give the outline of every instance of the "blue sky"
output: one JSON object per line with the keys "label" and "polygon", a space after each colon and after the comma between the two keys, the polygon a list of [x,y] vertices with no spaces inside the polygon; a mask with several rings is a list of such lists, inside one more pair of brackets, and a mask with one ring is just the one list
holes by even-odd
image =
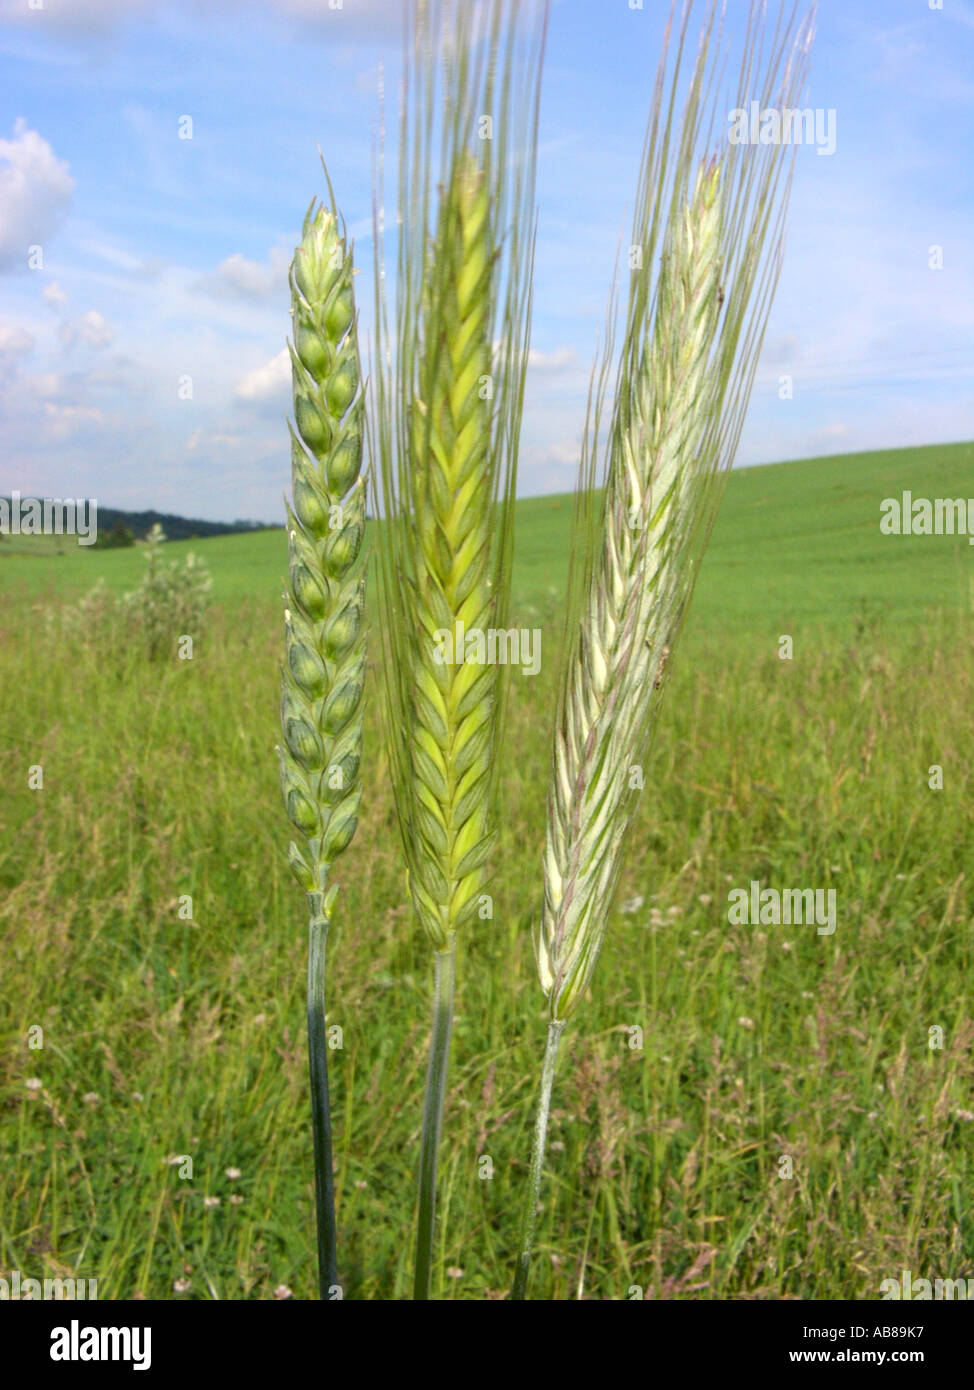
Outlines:
{"label": "blue sky", "polygon": [[[393,92],[400,68],[399,0],[164,0],[0,0],[0,491],[98,499],[101,506],[151,507],[204,518],[281,520],[288,479],[287,271],[304,210],[325,189],[316,147],[320,144],[359,254],[362,324],[371,322],[371,148],[378,121],[380,63]],[[835,112],[836,152],[798,149],[785,264],[738,456],[741,464],[974,438],[974,0],[841,0],[821,0],[806,105]],[[553,0],[541,109],[535,309],[520,466],[521,495],[569,490],[574,485],[588,379],[621,237],[627,246],[641,149],[667,0]],[[747,2],[727,0],[730,53],[739,55]],[[794,399],[779,400],[780,373],[794,376]],[[27,246],[43,247],[43,269],[27,268]],[[943,269],[930,269],[930,246],[943,247]],[[191,375],[194,399],[179,400],[177,386]],[[179,139],[180,117],[192,117],[193,139]]]}

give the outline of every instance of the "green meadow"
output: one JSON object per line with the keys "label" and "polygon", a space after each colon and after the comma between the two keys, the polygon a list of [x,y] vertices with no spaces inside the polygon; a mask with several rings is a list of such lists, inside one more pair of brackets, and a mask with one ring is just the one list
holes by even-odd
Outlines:
{"label": "green meadow", "polygon": [[[604,950],[588,997],[567,1030],[559,1062],[531,1296],[540,1299],[879,1299],[883,1279],[974,1276],[974,1019],[971,1012],[974,810],[974,551],[966,536],[882,536],[878,525],[883,497],[974,495],[974,443],[740,469],[732,473],[671,675]],[[271,531],[167,545],[167,559],[195,551],[212,572],[214,600],[189,661],[148,662],[122,632],[94,630],[71,607],[100,579],[116,594],[137,586],[144,548],[101,552],[61,540],[3,537],[0,553],[0,1274],[97,1279],[99,1298],[229,1299],[315,1296],[314,1204],[305,1040],[304,897],[289,875],[276,759],[285,536]],[[514,620],[543,632],[540,674],[513,673],[502,779],[502,838],[494,863],[493,916],[463,934],[444,1138],[435,1297],[500,1300],[510,1285],[545,1013],[532,956],[572,501],[565,496],[523,500],[517,511]],[[341,1274],[347,1299],[408,1299],[418,1138],[428,1036],[431,955],[408,904],[375,699],[369,701],[360,829],[335,872],[342,885],[329,944],[328,1023],[342,1031],[330,1056]],[[729,922],[728,894],[750,886],[835,890],[836,929]]]}
{"label": "green meadow", "polygon": [[[778,632],[783,624],[846,629],[865,616],[920,624],[929,608],[970,608],[973,571],[967,537],[883,536],[879,531],[880,501],[911,489],[916,496],[967,497],[974,492],[974,444],[963,443],[802,461],[733,471],[716,525],[694,603],[692,627],[723,632],[729,625],[755,633]],[[105,552],[78,545],[73,536],[56,537],[6,537],[0,540],[0,590],[51,602],[87,591],[100,576],[114,593],[135,587],[142,571],[141,546]],[[277,601],[286,573],[286,547],[276,531],[170,543],[166,558],[178,558],[191,550],[204,558],[213,576],[216,598],[226,603]],[[567,575],[573,497],[556,495],[519,502],[514,596],[534,605],[561,594]]]}

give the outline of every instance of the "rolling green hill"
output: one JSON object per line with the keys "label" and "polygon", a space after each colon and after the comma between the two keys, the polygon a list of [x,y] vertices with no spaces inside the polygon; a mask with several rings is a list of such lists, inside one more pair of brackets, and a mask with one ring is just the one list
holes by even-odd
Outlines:
{"label": "rolling green hill", "polygon": [[[968,607],[974,599],[974,551],[964,536],[883,536],[879,530],[880,502],[909,488],[915,496],[966,497],[974,492],[974,442],[807,460],[738,470],[731,474],[694,602],[694,625],[700,629],[755,628],[777,633],[815,625],[841,629],[875,617],[917,623],[930,609]],[[0,591],[53,597],[84,592],[100,577],[118,592],[138,583],[143,563],[141,547],[108,553],[77,547],[68,538],[0,540]],[[521,500],[518,507],[515,566],[515,606],[555,607],[567,573],[572,497],[560,495]],[[216,601],[234,604],[244,599],[277,603],[286,567],[286,546],[281,530],[169,543],[166,553],[175,558],[191,550],[203,557],[212,572]]]}

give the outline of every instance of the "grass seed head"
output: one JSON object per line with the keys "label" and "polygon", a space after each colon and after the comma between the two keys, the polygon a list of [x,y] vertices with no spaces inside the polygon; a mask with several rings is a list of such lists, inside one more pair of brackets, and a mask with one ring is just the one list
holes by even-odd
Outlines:
{"label": "grass seed head", "polygon": [[[536,27],[535,46],[514,43],[521,8],[540,16],[539,5],[493,0],[478,9],[455,3],[413,6],[415,62],[400,154],[400,220],[395,346],[386,332],[380,225],[376,227],[378,452],[385,519],[378,535],[384,647],[384,716],[409,883],[416,913],[439,952],[478,911],[493,842],[492,815],[507,671],[504,665],[445,660],[438,634],[506,627],[507,620],[516,461],[529,333],[535,137],[542,30]],[[432,128],[442,121],[439,176],[434,183]]]}
{"label": "grass seed head", "polygon": [[[700,154],[716,97],[713,8],[703,31],[681,125],[674,124],[675,97],[691,8],[687,5],[669,97],[664,100],[667,54],[664,50],[648,132],[633,237],[644,257],[633,269],[609,440],[608,464],[600,512],[595,512],[595,464],[612,341],[611,333],[590,410],[578,493],[566,631],[569,653],[563,672],[548,803],[543,911],[534,936],[539,977],[555,1020],[565,1019],[577,1005],[597,963],[617,882],[634,802],[633,764],[642,764],[675,645],[741,427],[778,271],[787,186],[781,187],[781,148],[727,147],[718,159]],[[759,10],[752,11],[741,74],[741,106],[754,79],[770,97],[781,77],[777,105],[792,105],[803,85],[810,27],[778,26],[763,73],[755,74]]]}
{"label": "grass seed head", "polygon": [[359,779],[365,652],[362,618],[364,591],[362,549],[365,521],[365,479],[362,472],[363,406],[354,305],[352,256],[335,208],[311,204],[290,271],[293,329],[291,352],[295,428],[291,429],[292,501],[288,507],[289,567],[286,619],[286,662],[283,673],[281,711],[283,742],[280,751],[282,788],[287,812],[303,843],[290,845],[289,863],[305,891],[325,894],[328,868],[355,835],[361,791]]}

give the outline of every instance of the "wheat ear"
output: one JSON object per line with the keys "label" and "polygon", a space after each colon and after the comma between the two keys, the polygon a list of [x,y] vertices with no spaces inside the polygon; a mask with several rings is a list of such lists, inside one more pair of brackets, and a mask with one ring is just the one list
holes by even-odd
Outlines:
{"label": "wheat ear", "polygon": [[[412,7],[415,54],[406,87],[415,98],[404,119],[400,156],[400,237],[395,360],[385,330],[380,227],[376,235],[380,349],[377,376],[378,440],[385,516],[378,544],[383,616],[385,723],[408,882],[416,915],[434,948],[434,1010],[421,1143],[414,1298],[429,1298],[432,1273],[437,1159],[450,1045],[457,934],[482,908],[494,835],[492,808],[498,766],[506,668],[472,661],[459,632],[504,627],[507,622],[515,476],[530,317],[534,160],[543,23],[526,51],[516,46],[518,0],[493,0],[476,12],[461,4]],[[439,196],[433,213],[431,130],[442,125]],[[526,135],[526,150],[515,147],[517,136]]]}
{"label": "wheat ear", "polygon": [[361,791],[362,698],[365,664],[363,558],[366,482],[362,473],[363,407],[353,289],[353,261],[332,197],[331,208],[310,206],[290,270],[293,337],[291,352],[295,428],[291,428],[292,504],[288,506],[289,566],[286,618],[286,660],[282,681],[281,780],[286,809],[302,843],[289,845],[291,870],[308,895],[309,945],[307,1010],[314,1146],[320,1298],[333,1298],[338,1285],[325,1017],[326,940],[338,885],[328,883],[331,865],[355,835]]}
{"label": "wheat ear", "polygon": [[[665,45],[647,137],[633,239],[643,256],[635,261],[609,441],[609,458],[601,515],[595,521],[591,498],[604,385],[595,398],[594,429],[590,416],[580,481],[567,623],[569,644],[556,721],[544,860],[544,903],[534,939],[540,982],[550,1004],[550,1017],[513,1298],[525,1297],[555,1065],[561,1034],[590,980],[603,941],[639,782],[632,773],[645,757],[660,695],[741,426],[778,270],[787,185],[780,185],[780,149],[745,151],[729,147],[717,158],[701,158],[707,90],[713,88],[715,6],[705,24],[679,132],[674,126],[675,95],[691,7],[687,5],[667,104],[663,101],[667,64]],[[786,105],[801,87],[811,35],[810,22],[795,32],[793,21],[776,29],[762,87],[771,94],[787,54],[779,97]],[[756,7],[750,17],[740,91],[748,94],[761,47]],[[649,287],[659,245],[662,252],[654,286]]]}
{"label": "wheat ear", "polygon": [[660,271],[656,326],[647,357],[628,387],[629,403],[606,490],[603,551],[583,623],[556,732],[544,863],[545,903],[536,942],[539,975],[555,1019],[566,1019],[588,982],[605,932],[605,905],[612,895],[631,802],[630,766],[640,753],[679,620],[683,549],[705,481],[696,470],[713,416],[716,373],[710,368],[719,315],[721,197],[719,168],[702,168],[694,193],[678,219]]}

